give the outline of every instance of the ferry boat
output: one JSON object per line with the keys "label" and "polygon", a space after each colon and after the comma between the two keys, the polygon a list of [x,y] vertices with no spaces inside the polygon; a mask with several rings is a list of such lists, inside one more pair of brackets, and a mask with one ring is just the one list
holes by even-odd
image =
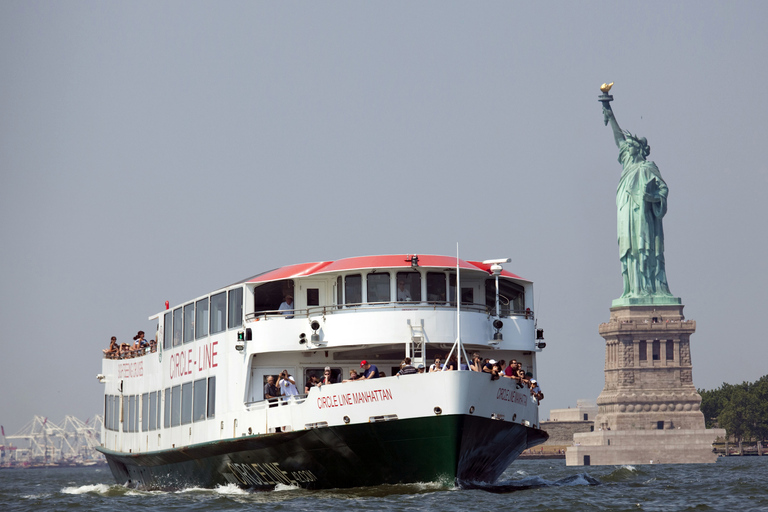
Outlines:
{"label": "ferry boat", "polygon": [[[539,424],[538,403],[529,390],[510,378],[493,379],[490,373],[468,370],[470,354],[494,360],[519,360],[524,370],[536,377],[536,354],[544,348],[543,331],[535,325],[532,282],[501,268],[509,259],[474,261],[436,255],[383,255],[291,265],[265,272],[177,305],[150,316],[157,333],[151,347],[121,356],[106,353],[98,379],[105,385],[102,451],[117,482],[142,489],[173,489],[233,484],[249,490],[270,490],[281,484],[313,489],[434,481],[493,483],[522,451],[548,440]],[[300,395],[265,400],[265,385],[270,375],[277,381],[284,371],[293,377]],[[347,380],[350,370],[361,371],[361,362],[374,365],[386,376],[361,380]],[[458,370],[427,371],[436,357],[457,359]],[[329,368],[333,383],[304,390],[313,375],[322,377]],[[397,374],[405,357],[427,370],[412,374]],[[294,301],[286,308],[286,295]]]}

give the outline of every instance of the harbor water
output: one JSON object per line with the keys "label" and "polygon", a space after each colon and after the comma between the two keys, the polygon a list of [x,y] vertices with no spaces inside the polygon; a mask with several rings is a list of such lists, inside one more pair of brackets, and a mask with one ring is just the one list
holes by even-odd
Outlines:
{"label": "harbor water", "polygon": [[521,459],[512,464],[495,485],[457,487],[448,482],[436,482],[321,491],[308,491],[291,487],[278,487],[275,491],[250,493],[231,486],[214,489],[187,489],[176,492],[146,492],[129,489],[115,483],[107,467],[32,469],[0,469],[0,511],[41,510],[114,512],[119,510],[206,511],[303,510],[315,512],[321,510],[392,511],[415,510],[452,511],[511,509],[522,512],[553,511],[741,511],[768,511],[768,457],[722,457],[715,464],[566,467],[562,459],[537,460]]}

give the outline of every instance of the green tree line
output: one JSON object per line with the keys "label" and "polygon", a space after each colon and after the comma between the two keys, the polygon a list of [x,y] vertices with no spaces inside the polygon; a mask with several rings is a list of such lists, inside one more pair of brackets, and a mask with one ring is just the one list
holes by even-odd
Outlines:
{"label": "green tree line", "polygon": [[753,383],[746,382],[736,385],[724,383],[720,388],[712,390],[697,390],[702,397],[701,410],[704,414],[707,428],[719,427],[725,429],[728,435],[740,442],[745,441],[760,441],[768,439],[768,375],[762,377]]}

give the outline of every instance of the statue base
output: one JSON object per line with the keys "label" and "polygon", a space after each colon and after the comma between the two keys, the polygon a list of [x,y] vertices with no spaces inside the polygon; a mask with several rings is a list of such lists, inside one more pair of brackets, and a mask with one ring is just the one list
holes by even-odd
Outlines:
{"label": "statue base", "polygon": [[635,298],[629,297],[613,299],[611,307],[640,306],[667,305],[681,305],[682,303],[680,297],[666,296],[650,296],[646,297],[637,297]]}

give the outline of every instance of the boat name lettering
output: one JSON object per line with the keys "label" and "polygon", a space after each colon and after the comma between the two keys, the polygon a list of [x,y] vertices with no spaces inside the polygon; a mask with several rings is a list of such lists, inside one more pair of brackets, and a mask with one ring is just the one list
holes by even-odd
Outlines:
{"label": "boat name lettering", "polygon": [[136,362],[120,363],[118,365],[118,379],[122,379],[138,377],[143,377],[143,361],[134,361]]}
{"label": "boat name lettering", "polygon": [[497,393],[497,399],[515,403],[523,405],[527,405],[527,401],[528,399],[527,395],[505,388],[500,388]]}
{"label": "boat name lettering", "polygon": [[368,391],[352,392],[344,394],[337,394],[326,396],[322,396],[317,399],[317,405],[318,409],[339,407],[364,403],[393,400],[391,389],[379,389]]}
{"label": "boat name lettering", "polygon": [[218,365],[216,358],[218,354],[216,348],[218,341],[211,342],[198,346],[198,357],[196,362],[193,358],[193,349],[182,350],[171,354],[169,359],[170,369],[170,378],[172,379],[192,374],[196,365],[199,372],[211,368],[216,368]]}
{"label": "boat name lettering", "polygon": [[287,471],[281,470],[278,463],[254,463],[250,464],[240,463],[228,463],[228,467],[234,477],[243,485],[248,487],[253,486],[272,486],[277,484],[294,485],[301,483],[312,482],[318,479],[310,470]]}

